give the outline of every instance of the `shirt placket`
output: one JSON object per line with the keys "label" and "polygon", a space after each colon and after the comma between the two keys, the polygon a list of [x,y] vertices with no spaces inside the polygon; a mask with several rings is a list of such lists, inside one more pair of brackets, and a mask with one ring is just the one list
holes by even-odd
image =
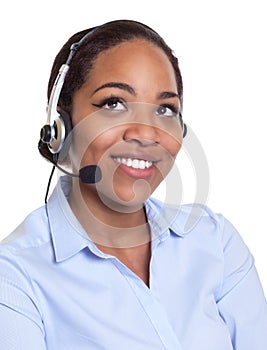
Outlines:
{"label": "shirt placket", "polygon": [[162,344],[164,349],[173,350],[183,350],[183,349],[171,325],[166,312],[163,306],[155,295],[154,295],[152,290],[148,288],[142,280],[122,263],[116,259],[114,259],[113,262],[123,275],[127,281],[131,289],[138,301],[141,305],[146,315],[149,319]]}

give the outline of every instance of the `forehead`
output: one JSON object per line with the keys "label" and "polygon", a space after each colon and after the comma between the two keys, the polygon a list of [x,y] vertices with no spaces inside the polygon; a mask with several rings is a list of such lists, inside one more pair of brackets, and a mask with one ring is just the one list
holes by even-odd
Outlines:
{"label": "forehead", "polygon": [[175,74],[173,67],[166,54],[163,50],[154,44],[144,39],[132,39],[134,40],[127,41],[108,49],[99,54],[93,65],[90,75],[90,83],[104,83],[109,80],[127,81],[127,82],[137,86],[145,83],[151,86],[152,82],[160,86],[166,85],[167,89],[177,90]]}

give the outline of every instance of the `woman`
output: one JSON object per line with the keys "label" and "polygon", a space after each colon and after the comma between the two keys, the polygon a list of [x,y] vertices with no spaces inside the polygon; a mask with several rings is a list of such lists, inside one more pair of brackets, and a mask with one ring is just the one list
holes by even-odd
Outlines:
{"label": "woman", "polygon": [[[149,197],[167,175],[180,149],[185,131],[181,116],[183,90],[178,63],[172,52],[159,35],[143,24],[132,21],[114,21],[93,29],[78,33],[68,40],[55,59],[49,83],[48,123],[42,130],[39,149],[44,156],[70,176],[63,176],[45,206],[30,214],[20,226],[3,242],[0,252],[0,329],[1,348],[7,350],[16,349],[149,349],[262,350],[267,348],[267,307],[251,254],[234,228],[223,216],[214,213],[204,206],[191,206],[175,207]],[[202,213],[186,235],[184,229],[190,215],[199,215],[199,208]]]}

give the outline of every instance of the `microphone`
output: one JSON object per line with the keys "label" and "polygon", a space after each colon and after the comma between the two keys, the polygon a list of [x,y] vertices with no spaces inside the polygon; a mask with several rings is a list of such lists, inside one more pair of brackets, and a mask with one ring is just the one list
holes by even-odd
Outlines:
{"label": "microphone", "polygon": [[45,203],[48,203],[47,202],[51,181],[56,167],[64,173],[72,177],[74,177],[79,178],[81,182],[87,184],[91,184],[96,183],[100,181],[102,177],[102,173],[100,167],[96,165],[89,165],[84,167],[79,170],[79,174],[75,174],[71,173],[60,167],[57,163],[53,163],[53,167],[50,175],[46,191],[45,198]]}
{"label": "microphone", "polygon": [[79,174],[75,174],[68,171],[60,166],[58,163],[54,162],[54,166],[56,167],[65,174],[69,176],[79,178],[82,183],[87,184],[94,184],[98,182],[102,179],[102,172],[99,166],[97,165],[87,165],[82,168],[79,170]]}
{"label": "microphone", "polygon": [[99,182],[102,178],[102,172],[100,167],[96,165],[88,165],[83,167],[79,170],[79,174],[72,173],[66,170],[56,163],[54,163],[55,168],[56,167],[65,174],[72,177],[79,178],[82,183],[87,184],[93,184]]}
{"label": "microphone", "polygon": [[93,184],[99,182],[102,178],[102,173],[100,167],[96,165],[89,165],[85,166],[80,169],[78,174],[72,173],[62,167],[58,164],[58,154],[52,154],[48,148],[47,144],[40,139],[38,145],[38,149],[41,155],[45,158],[61,171],[67,175],[72,177],[79,178],[82,183],[89,184]]}
{"label": "microphone", "polygon": [[79,170],[79,177],[81,182],[87,184],[91,184],[99,182],[102,178],[102,174],[101,169],[99,166],[95,165],[87,165]]}

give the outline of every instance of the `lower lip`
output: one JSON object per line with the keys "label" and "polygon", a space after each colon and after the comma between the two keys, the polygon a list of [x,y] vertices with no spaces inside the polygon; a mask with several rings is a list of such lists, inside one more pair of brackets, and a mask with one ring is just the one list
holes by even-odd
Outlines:
{"label": "lower lip", "polygon": [[128,175],[135,178],[143,179],[151,177],[154,172],[156,167],[153,165],[148,168],[142,169],[129,167],[121,163],[116,163],[118,164],[118,168],[120,169]]}

